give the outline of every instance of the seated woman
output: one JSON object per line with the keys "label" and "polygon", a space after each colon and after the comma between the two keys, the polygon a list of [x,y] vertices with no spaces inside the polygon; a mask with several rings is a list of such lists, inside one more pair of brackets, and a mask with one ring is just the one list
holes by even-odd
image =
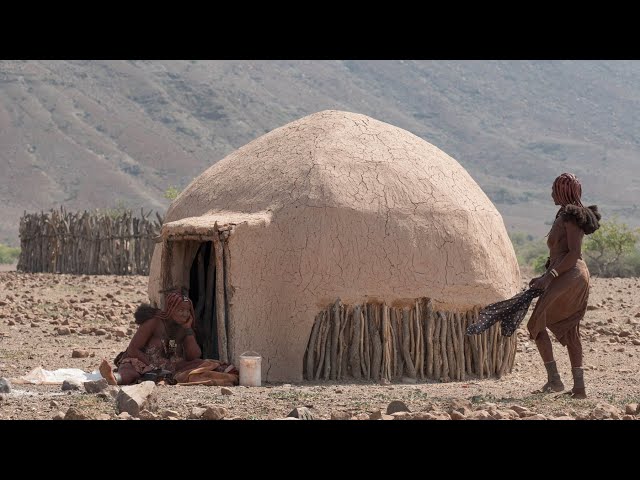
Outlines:
{"label": "seated woman", "polygon": [[127,385],[135,383],[148,373],[159,372],[161,379],[164,374],[170,375],[170,380],[183,384],[236,385],[238,381],[238,372],[233,365],[223,364],[217,361],[200,359],[202,352],[196,340],[193,328],[195,315],[193,305],[188,296],[176,290],[171,290],[165,296],[165,309],[161,310],[146,304],[140,305],[135,313],[136,322],[139,326],[127,349],[119,354],[114,361],[116,368],[115,372],[105,358],[98,369],[110,385]]}

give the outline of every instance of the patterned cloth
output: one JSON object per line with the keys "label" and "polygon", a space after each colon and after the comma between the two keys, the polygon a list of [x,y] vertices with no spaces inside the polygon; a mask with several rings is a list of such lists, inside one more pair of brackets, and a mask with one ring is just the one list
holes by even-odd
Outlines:
{"label": "patterned cloth", "polygon": [[478,321],[469,326],[466,331],[466,335],[478,334],[486,330],[499,321],[501,322],[501,332],[503,336],[511,336],[515,331],[524,318],[528,310],[533,299],[541,295],[544,291],[543,289],[529,289],[521,292],[513,297],[487,306],[480,311]]}

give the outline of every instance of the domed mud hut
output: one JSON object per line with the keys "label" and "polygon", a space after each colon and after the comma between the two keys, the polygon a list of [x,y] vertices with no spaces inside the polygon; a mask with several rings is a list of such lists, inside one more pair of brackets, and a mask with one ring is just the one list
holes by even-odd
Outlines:
{"label": "domed mud hut", "polygon": [[387,379],[392,381],[407,377],[418,379],[464,380],[466,375],[485,377],[511,372],[515,354],[516,337],[502,337],[497,324],[481,335],[466,337],[464,332],[482,306],[515,295],[521,280],[517,261],[500,214],[469,174],[448,154],[407,131],[360,114],[338,111],[321,111],[280,127],[240,148],[203,172],[176,198],[169,209],[152,260],[148,293],[153,303],[162,304],[161,290],[179,285],[187,288],[196,308],[198,335],[205,355],[238,364],[239,356],[250,349],[262,355],[262,379],[268,381]]}

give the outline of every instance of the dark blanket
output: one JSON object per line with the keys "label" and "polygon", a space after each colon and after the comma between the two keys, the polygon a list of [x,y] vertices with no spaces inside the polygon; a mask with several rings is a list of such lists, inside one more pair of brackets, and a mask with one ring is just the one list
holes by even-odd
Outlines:
{"label": "dark blanket", "polygon": [[486,330],[499,321],[501,322],[501,332],[503,336],[511,336],[515,331],[524,318],[528,310],[533,299],[541,295],[544,289],[529,289],[521,292],[509,299],[491,304],[480,310],[478,320],[467,328],[466,335],[479,334]]}

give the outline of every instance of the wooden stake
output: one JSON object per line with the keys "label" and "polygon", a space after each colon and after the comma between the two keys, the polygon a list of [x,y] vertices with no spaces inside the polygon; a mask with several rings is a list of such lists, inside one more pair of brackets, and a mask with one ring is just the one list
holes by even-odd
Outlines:
{"label": "wooden stake", "polygon": [[434,352],[435,348],[434,331],[435,324],[432,300],[427,298],[425,319],[426,323],[426,336],[427,340],[425,345],[426,349],[427,369],[426,373],[428,378],[434,378]]}
{"label": "wooden stake", "polygon": [[314,373],[315,349],[318,333],[320,328],[321,320],[321,314],[317,314],[315,318],[310,337],[307,348],[306,365],[305,372],[305,378],[309,380],[313,379]]}
{"label": "wooden stake", "polygon": [[416,372],[414,364],[411,358],[410,345],[411,337],[410,330],[409,315],[409,311],[407,307],[402,310],[402,319],[403,341],[402,346],[403,360],[404,362],[406,375],[411,378],[416,378]]}
{"label": "wooden stake", "polygon": [[361,317],[361,306],[357,304],[354,308],[353,319],[353,335],[351,342],[349,353],[349,363],[351,370],[351,374],[355,379],[360,379],[362,375],[362,369],[360,361],[360,354],[362,350],[362,341],[361,328],[362,324]]}

